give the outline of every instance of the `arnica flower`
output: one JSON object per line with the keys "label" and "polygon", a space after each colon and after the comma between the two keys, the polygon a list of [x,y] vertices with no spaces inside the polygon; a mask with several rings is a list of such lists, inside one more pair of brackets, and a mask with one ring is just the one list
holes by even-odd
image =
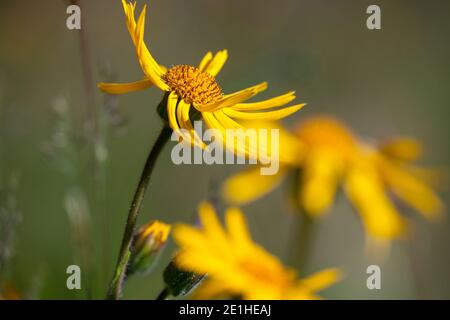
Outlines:
{"label": "arnica flower", "polygon": [[[406,138],[396,138],[375,144],[366,143],[360,140],[341,122],[331,117],[319,116],[304,121],[298,127],[293,135],[284,130],[284,137],[280,142],[283,148],[293,155],[290,162],[280,163],[279,175],[273,176],[263,176],[254,168],[231,177],[225,182],[223,190],[225,196],[231,203],[240,204],[250,202],[266,194],[276,187],[289,172],[296,173],[296,198],[302,209],[312,217],[323,215],[333,204],[338,188],[342,186],[352,204],[358,211],[368,235],[382,243],[401,236],[406,229],[406,219],[399,212],[390,197],[391,193],[430,219],[438,217],[442,211],[443,205],[428,183],[432,175],[432,171],[417,166],[412,163],[421,156],[421,146],[417,141]],[[262,127],[267,124],[257,124]]]}
{"label": "arnica flower", "polygon": [[[300,104],[288,107],[282,107],[296,98],[293,91],[265,101],[246,103],[248,99],[267,89],[267,83],[264,82],[246,89],[230,94],[224,94],[215,78],[226,62],[228,55],[226,50],[220,51],[214,55],[210,51],[205,55],[198,66],[182,65],[177,65],[167,68],[158,63],[151,54],[144,42],[144,33],[146,9],[145,6],[136,23],[134,11],[136,4],[122,0],[128,30],[134,44],[139,62],[145,75],[144,79],[136,82],[120,84],[114,83],[100,83],[99,88],[109,94],[122,94],[145,89],[154,86],[167,93],[167,103],[165,115],[171,128],[180,133],[182,138],[197,146],[205,147],[193,128],[192,121],[201,117],[208,127],[219,130],[225,138],[225,129],[239,129],[243,126],[235,120],[259,119],[274,120],[280,119],[292,114],[301,108],[305,104]],[[234,146],[234,152],[241,154],[250,155],[248,142],[244,145]],[[277,108],[276,110],[266,110]]]}
{"label": "arnica flower", "polygon": [[201,229],[186,225],[177,225],[174,229],[173,236],[180,248],[174,262],[182,269],[199,274],[207,274],[208,279],[203,282],[197,294],[197,298],[214,298],[226,294],[233,297],[239,296],[245,299],[314,299],[319,297],[315,293],[326,288],[336,282],[341,274],[335,269],[324,270],[304,279],[298,279],[294,270],[286,267],[276,258],[252,240],[247,227],[245,219],[241,211],[236,208],[229,208],[225,214],[226,228],[222,226],[211,204],[207,203],[202,203],[199,208]]}
{"label": "arnica flower", "polygon": [[141,227],[135,235],[133,239],[133,248],[128,269],[128,274],[141,273],[145,273],[150,272],[155,265],[158,257],[166,243],[171,229],[171,225],[155,220]]}

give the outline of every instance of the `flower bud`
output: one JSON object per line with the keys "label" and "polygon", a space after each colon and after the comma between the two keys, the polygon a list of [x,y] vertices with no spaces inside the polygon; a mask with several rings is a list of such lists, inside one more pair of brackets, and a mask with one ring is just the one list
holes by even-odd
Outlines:
{"label": "flower bud", "polygon": [[127,274],[130,275],[136,273],[147,273],[151,271],[156,264],[156,262],[166,243],[171,227],[171,225],[155,220],[141,227],[134,236],[133,241],[133,247]]}
{"label": "flower bud", "polygon": [[173,259],[165,269],[163,274],[163,278],[167,288],[172,296],[176,297],[180,295],[186,295],[196,287],[203,279],[205,275],[201,275],[179,269],[176,265]]}

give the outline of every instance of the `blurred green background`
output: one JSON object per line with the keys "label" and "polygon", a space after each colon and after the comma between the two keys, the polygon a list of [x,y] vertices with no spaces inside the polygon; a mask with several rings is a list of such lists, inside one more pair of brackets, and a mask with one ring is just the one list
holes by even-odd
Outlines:
{"label": "blurred green background", "polygon": [[[100,168],[92,163],[92,150],[86,140],[85,120],[89,112],[88,95],[84,87],[79,32],[66,29],[67,2],[52,0],[31,1],[1,0],[0,5],[0,182],[4,207],[13,199],[12,211],[21,216],[13,231],[9,247],[13,252],[0,281],[11,283],[27,298],[66,299],[103,298],[116,259],[129,204],[146,156],[161,127],[155,108],[162,93],[155,89],[108,99],[93,87],[101,140],[97,141],[97,155],[108,155]],[[228,48],[231,57],[217,80],[227,92],[268,80],[270,89],[260,97],[273,96],[291,90],[297,90],[297,101],[307,102],[308,106],[287,120],[286,125],[313,114],[330,113],[341,118],[363,137],[379,138],[400,135],[413,136],[424,142],[426,154],[424,163],[445,166],[449,163],[450,44],[448,40],[450,1],[285,0],[281,1],[237,0],[152,0],[147,14],[146,39],[156,60],[165,65],[198,63],[205,52]],[[364,254],[365,241],[360,222],[344,198],[339,198],[334,209],[321,223],[306,273],[336,265],[345,271],[346,279],[323,294],[327,298],[347,299],[414,298],[450,298],[450,225],[447,218],[436,224],[429,224],[415,214],[413,243],[395,242],[388,260],[382,264],[382,289],[370,291],[366,286],[366,266],[381,263]],[[167,222],[192,222],[198,202],[215,195],[217,186],[224,178],[241,169],[237,166],[173,165],[168,145],[159,160],[139,220],[140,225],[155,217]],[[83,0],[81,4],[83,29],[88,44],[94,83],[112,78],[123,82],[141,79],[142,75],[124,21],[120,0]],[[290,235],[294,219],[284,193],[279,190],[244,208],[255,240],[289,264],[288,251],[296,249]],[[79,261],[64,200],[76,188],[87,195],[91,227],[89,269],[83,273],[82,291],[66,289],[66,267]],[[131,278],[125,288],[125,299],[153,299],[162,288],[161,271],[175,249],[172,242],[167,248],[159,266],[151,276]],[[366,7],[371,4],[379,4],[382,11],[382,31],[371,31],[366,28]],[[448,207],[448,188],[441,194]],[[66,137],[73,150],[66,150]],[[148,1],[139,0],[138,9]]]}

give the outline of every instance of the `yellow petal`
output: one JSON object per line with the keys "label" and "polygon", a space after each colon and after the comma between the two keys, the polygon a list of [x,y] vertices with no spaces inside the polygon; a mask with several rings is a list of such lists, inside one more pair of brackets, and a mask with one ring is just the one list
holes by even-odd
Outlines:
{"label": "yellow petal", "polygon": [[196,228],[183,224],[179,224],[174,227],[173,233],[172,231],[172,236],[176,242],[180,247],[187,248],[195,248],[204,245],[205,241],[207,241],[202,232]]}
{"label": "yellow petal", "polygon": [[215,56],[209,62],[204,68],[204,71],[212,75],[212,76],[216,76],[220,71],[224,65],[228,57],[228,53],[226,49],[221,51],[217,52]]}
{"label": "yellow petal", "polygon": [[224,236],[224,231],[217,216],[214,208],[211,203],[206,202],[202,202],[199,206],[199,213],[200,219],[202,226],[207,233],[212,234],[223,234]]}
{"label": "yellow petal", "polygon": [[230,107],[234,105],[247,100],[259,93],[267,89],[267,84],[268,83],[264,82],[259,84],[237,92],[228,95],[224,95],[222,99],[216,102],[204,105],[195,105],[195,108],[201,112],[213,112],[225,108]]}
{"label": "yellow petal", "polygon": [[202,59],[198,67],[200,70],[200,71],[204,72],[206,68],[209,64],[213,58],[213,56],[212,52],[207,52],[203,58]]}
{"label": "yellow petal", "polygon": [[110,94],[124,94],[132,92],[146,89],[153,85],[152,81],[147,79],[142,80],[130,83],[103,83],[103,82],[98,84],[98,88],[104,92]]}
{"label": "yellow petal", "polygon": [[[279,131],[279,140],[272,141],[272,136],[269,130],[274,129],[281,129],[270,124],[266,128],[262,127],[258,127],[258,124],[254,122],[247,122],[243,125],[237,122],[224,113],[224,109],[213,112],[202,112],[203,119],[209,128],[220,130],[221,135],[217,137],[230,151],[240,156],[246,156],[265,164],[268,164],[277,157],[279,162],[287,164],[297,164],[300,159],[301,150],[300,143],[293,143],[298,140],[292,137],[282,130]],[[269,134],[265,141],[259,134]],[[266,129],[266,131],[261,132],[257,129]],[[230,133],[230,129],[235,131]],[[227,135],[232,133],[232,137]],[[268,120],[263,123],[267,124]],[[254,129],[255,131],[247,129]]]}
{"label": "yellow petal", "polygon": [[[222,143],[223,146],[226,147],[226,129],[216,118],[215,113],[211,112],[204,112],[203,114],[202,112],[202,117],[207,126],[211,129],[213,129],[218,130],[221,134],[216,137],[218,143]],[[239,150],[232,149],[231,151],[235,153],[236,154],[245,154],[245,149]]]}
{"label": "yellow petal", "polygon": [[146,7],[145,5],[136,23],[134,14],[135,4],[131,4],[124,0],[122,0],[128,28],[131,37],[135,46],[138,58],[141,65],[142,69],[147,76],[156,86],[162,90],[167,91],[168,87],[161,78],[164,73],[164,71],[152,56],[144,42],[145,17],[146,13]]}
{"label": "yellow petal", "polygon": [[411,172],[397,164],[391,162],[387,159],[379,158],[380,169],[384,180],[391,190],[400,198],[425,216],[430,219],[434,219],[440,216],[442,213],[444,205],[439,198],[434,192],[430,186],[423,182]]}
{"label": "yellow petal", "polygon": [[194,272],[200,274],[206,274],[210,275],[221,274],[227,274],[227,264],[223,262],[220,255],[208,255],[208,252],[186,251],[183,250],[178,253],[174,259],[175,263],[182,269],[188,271]]}
{"label": "yellow petal", "polygon": [[403,161],[413,161],[419,158],[422,154],[422,146],[419,141],[409,138],[397,138],[381,143],[379,146],[379,150],[386,155],[397,159]]}
{"label": "yellow petal", "polygon": [[380,178],[377,174],[376,170],[369,164],[356,164],[349,172],[346,179],[346,191],[352,203],[356,208],[360,214],[366,230],[371,237],[388,240],[396,238],[402,235],[406,228],[406,222],[397,211],[385,193]]}
{"label": "yellow petal", "polygon": [[169,122],[169,126],[175,131],[179,132],[180,135],[182,135],[179,129],[181,129],[180,128],[177,121],[177,113],[178,97],[175,92],[171,92],[168,97],[167,102],[167,113]]}
{"label": "yellow petal", "polygon": [[310,291],[314,293],[325,289],[337,282],[342,277],[342,273],[338,269],[330,268],[331,269],[326,269],[315,273],[299,281],[299,286],[307,288]]}
{"label": "yellow petal", "polygon": [[225,216],[228,233],[232,241],[234,241],[236,245],[242,245],[250,243],[251,239],[245,218],[241,210],[237,208],[230,208],[226,211]]}
{"label": "yellow petal", "polygon": [[185,100],[180,100],[177,111],[177,117],[180,127],[185,130],[188,130],[189,134],[186,136],[183,135],[185,140],[193,145],[198,147],[204,150],[208,148],[198,135],[194,129],[191,123],[189,116],[190,104],[183,101]]}
{"label": "yellow petal", "polygon": [[299,104],[292,106],[283,108],[278,110],[265,112],[244,112],[235,110],[232,108],[227,108],[223,109],[224,113],[233,118],[248,120],[279,120],[288,116],[296,112],[306,104]]}
{"label": "yellow petal", "polygon": [[[284,164],[295,167],[299,166],[303,159],[305,152],[305,148],[301,141],[294,135],[289,131],[280,123],[275,121],[259,120],[252,120],[250,121],[243,121],[242,124],[245,128],[250,129],[258,130],[262,129],[267,130],[268,134],[272,130],[278,130],[279,134],[278,148],[279,152],[279,161]],[[268,139],[268,145],[272,145],[274,143],[275,149],[276,147],[275,142],[272,142],[272,137],[270,133]]]}
{"label": "yellow petal", "polygon": [[239,111],[255,111],[273,108],[282,106],[290,102],[295,99],[295,91],[291,91],[283,95],[262,101],[258,102],[246,103],[240,103],[233,106],[233,109]]}
{"label": "yellow petal", "polygon": [[231,203],[239,205],[254,201],[275,189],[281,182],[287,172],[285,168],[281,168],[277,174],[273,175],[261,175],[260,168],[259,166],[243,171],[227,179],[222,188],[222,192],[226,200]]}
{"label": "yellow petal", "polygon": [[211,245],[213,245],[225,256],[232,254],[228,248],[228,244],[227,237],[223,228],[217,216],[213,206],[210,203],[204,202],[199,205],[199,214],[201,223],[203,227],[204,232],[211,242]]}
{"label": "yellow petal", "polygon": [[315,216],[323,214],[330,208],[333,203],[339,178],[342,173],[343,167],[343,163],[339,156],[326,149],[320,149],[310,153],[305,160],[303,172],[300,178],[300,186],[299,190],[300,194],[300,202],[307,213]]}
{"label": "yellow petal", "polygon": [[[262,162],[266,164],[271,160],[267,157],[271,156],[271,155],[267,149],[268,144],[266,145],[259,143],[260,140],[258,136],[258,132],[247,131],[246,128],[229,117],[221,109],[212,113],[206,112],[201,114],[208,126],[212,124],[212,128],[216,128],[222,132],[222,138],[226,148],[240,156],[247,156],[252,159]],[[231,132],[234,136],[228,136]],[[279,156],[278,154],[274,154],[273,156]],[[232,132],[229,130],[235,130]]]}

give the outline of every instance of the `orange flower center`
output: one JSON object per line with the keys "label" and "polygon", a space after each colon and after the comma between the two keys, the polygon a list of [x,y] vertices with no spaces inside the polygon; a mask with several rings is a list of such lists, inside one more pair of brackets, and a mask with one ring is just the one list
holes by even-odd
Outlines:
{"label": "orange flower center", "polygon": [[187,103],[191,104],[192,103],[202,105],[218,101],[222,98],[222,90],[215,80],[214,76],[202,71],[196,67],[185,65],[176,65],[169,69],[163,77],[163,79],[172,91],[173,91]]}
{"label": "orange flower center", "polygon": [[313,149],[318,148],[325,148],[345,157],[350,155],[357,149],[357,142],[352,132],[342,123],[336,119],[324,117],[317,117],[305,121],[297,130],[297,134],[302,142],[309,148]]}

